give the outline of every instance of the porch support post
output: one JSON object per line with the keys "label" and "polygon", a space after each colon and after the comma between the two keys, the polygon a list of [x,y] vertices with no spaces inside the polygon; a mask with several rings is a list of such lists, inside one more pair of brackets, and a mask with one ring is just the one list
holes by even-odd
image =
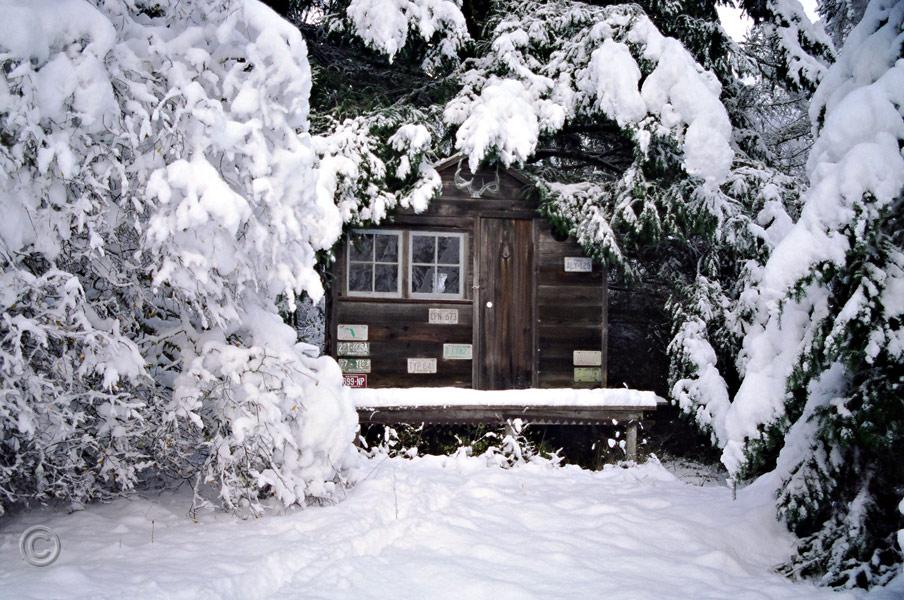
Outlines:
{"label": "porch support post", "polygon": [[626,433],[626,444],[627,460],[629,461],[636,462],[637,458],[637,420],[633,418],[628,422]]}

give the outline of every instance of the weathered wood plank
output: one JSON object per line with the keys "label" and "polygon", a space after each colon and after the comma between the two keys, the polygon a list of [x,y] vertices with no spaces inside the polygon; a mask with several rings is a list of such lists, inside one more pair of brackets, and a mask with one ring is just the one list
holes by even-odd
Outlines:
{"label": "weathered wood plank", "polygon": [[[446,328],[456,325],[441,325],[428,323],[430,308],[449,309],[458,311],[458,326],[470,327],[473,313],[472,303],[403,302],[394,301],[341,302],[337,316],[343,322],[350,322],[377,325],[400,326],[427,325]],[[439,331],[438,334],[443,335],[445,331]]]}
{"label": "weathered wood plank", "polygon": [[461,324],[457,325],[441,325],[421,323],[396,326],[390,324],[384,325],[370,325],[370,341],[375,342],[435,342],[439,344],[444,342],[453,343],[461,343],[470,340],[470,326]]}
{"label": "weathered wood plank", "polygon": [[546,325],[563,325],[573,327],[599,328],[601,321],[601,307],[597,305],[572,305],[566,296],[558,304],[550,305],[543,305],[538,316],[539,323]]}
{"label": "weathered wood plank", "polygon": [[483,405],[465,406],[457,405],[446,407],[408,407],[374,408],[361,407],[357,409],[361,423],[380,423],[384,424],[403,423],[434,423],[438,424],[469,423],[501,423],[508,419],[516,419],[541,424],[580,424],[607,423],[614,419],[631,423],[641,420],[645,411],[649,412],[654,409],[640,409],[636,407],[617,407],[540,406],[520,407]]}
{"label": "weathered wood plank", "polygon": [[541,285],[582,285],[595,284],[602,281],[602,270],[595,265],[592,273],[568,272],[564,271],[564,265],[562,260],[555,264],[540,264],[538,275]]}
{"label": "weathered wood plank", "polygon": [[541,306],[560,305],[564,299],[571,306],[600,306],[603,300],[600,285],[591,282],[585,285],[584,283],[573,285],[553,285],[541,283],[537,285],[538,302]]}

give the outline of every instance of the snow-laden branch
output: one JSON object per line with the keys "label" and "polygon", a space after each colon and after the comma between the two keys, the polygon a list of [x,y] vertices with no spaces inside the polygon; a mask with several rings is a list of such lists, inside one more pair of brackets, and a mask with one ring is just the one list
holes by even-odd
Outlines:
{"label": "snow-laden branch", "polygon": [[631,134],[643,154],[652,135],[675,139],[682,149],[682,162],[687,173],[716,185],[725,180],[735,155],[731,145],[732,128],[726,111],[720,100],[721,86],[713,74],[700,67],[679,41],[663,36],[641,9],[631,5],[598,7],[569,2],[521,2],[500,19],[493,32],[490,50],[474,61],[462,76],[463,90],[445,109],[446,122],[457,126],[456,147],[466,153],[472,168],[485,159],[495,155],[506,165],[526,162],[536,150],[540,137],[558,132],[567,122],[582,118],[609,118]]}
{"label": "snow-laden branch", "polygon": [[460,50],[470,39],[464,16],[461,11],[461,0],[351,0],[345,12],[352,32],[368,46],[387,56],[390,62],[409,42],[409,37],[418,37],[433,46],[425,59],[424,66],[429,68],[436,61],[456,59]]}
{"label": "snow-laden branch", "polygon": [[779,517],[801,538],[795,555],[781,569],[789,575],[818,576],[823,584],[848,587],[882,585],[900,572],[901,553],[893,538],[901,536],[899,506],[901,490],[900,451],[904,428],[900,375],[904,370],[904,245],[900,222],[904,201],[904,63],[901,59],[904,28],[904,4],[893,0],[873,0],[824,77],[812,100],[813,125],[818,134],[807,164],[810,188],[804,194],[801,216],[777,244],[752,287],[739,362],[744,378],[724,417],[723,461],[731,473],[750,474],[776,467],[764,480],[777,492]]}
{"label": "snow-laden branch", "polygon": [[833,44],[820,23],[812,23],[798,0],[766,0],[766,2],[744,3],[755,5],[750,11],[765,38],[775,44],[780,62],[779,73],[792,87],[811,91],[818,85],[835,56],[835,52]]}
{"label": "snow-laden branch", "polygon": [[328,495],[353,436],[355,413],[342,396],[339,368],[329,359],[311,359],[277,312],[303,293],[317,299],[324,291],[315,267],[318,252],[330,248],[342,232],[343,218],[331,194],[317,194],[322,164],[307,131],[311,77],[304,41],[298,30],[256,0],[158,1],[150,11],[135,3],[37,0],[29,3],[1,2],[4,17],[0,39],[0,211],[0,360],[3,371],[0,407],[3,503],[55,496],[81,501],[129,490],[151,471],[213,485],[223,504],[243,510],[256,509],[258,496],[272,491],[288,504],[312,495]]}
{"label": "snow-laden branch", "polygon": [[[876,2],[853,33],[814,96],[812,115],[826,115],[808,162],[810,185],[804,196],[804,206],[800,219],[777,246],[764,269],[758,286],[760,310],[744,343],[747,375],[727,417],[728,436],[724,459],[729,468],[736,471],[743,463],[744,440],[759,438],[758,425],[776,420],[783,414],[787,381],[800,355],[812,341],[816,329],[827,314],[828,286],[813,279],[814,270],[823,265],[844,266],[850,247],[849,233],[861,230],[891,206],[904,190],[904,162],[898,146],[904,138],[904,66],[898,61],[900,49],[899,37],[904,10],[893,2]],[[804,293],[788,297],[798,285],[803,285]],[[899,309],[892,303],[890,317]]]}

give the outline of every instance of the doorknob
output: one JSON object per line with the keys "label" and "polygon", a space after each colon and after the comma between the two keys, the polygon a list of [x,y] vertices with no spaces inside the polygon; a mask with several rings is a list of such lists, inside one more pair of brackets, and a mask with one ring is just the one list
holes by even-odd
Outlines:
{"label": "doorknob", "polygon": [[492,308],[493,306],[493,305],[492,301],[487,301],[485,306],[487,307],[485,308]]}

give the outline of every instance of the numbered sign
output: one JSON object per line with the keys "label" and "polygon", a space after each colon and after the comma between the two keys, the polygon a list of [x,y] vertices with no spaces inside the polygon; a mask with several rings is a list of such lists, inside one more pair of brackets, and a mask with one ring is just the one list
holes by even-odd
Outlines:
{"label": "numbered sign", "polygon": [[353,358],[341,358],[337,360],[343,373],[371,373],[371,359]]}
{"label": "numbered sign", "polygon": [[592,272],[592,260],[588,257],[564,257],[564,268],[565,272]]}
{"label": "numbered sign", "polygon": [[597,367],[574,367],[574,383],[600,383],[602,380],[601,368]]}
{"label": "numbered sign", "polygon": [[337,345],[337,354],[340,356],[370,356],[369,347],[369,342],[339,342]]}
{"label": "numbered sign", "polygon": [[601,351],[579,350],[575,350],[573,353],[573,364],[576,366],[601,366],[602,355]]}
{"label": "numbered sign", "polygon": [[407,358],[407,371],[411,374],[433,374],[437,372],[437,360],[434,358]]}
{"label": "numbered sign", "polygon": [[458,324],[459,320],[459,313],[458,309],[448,309],[430,308],[428,314],[428,322],[431,324],[448,324],[446,325]]}
{"label": "numbered sign", "polygon": [[368,325],[348,324],[343,324],[339,323],[337,327],[337,339],[343,341],[368,341]]}
{"label": "numbered sign", "polygon": [[472,344],[443,344],[443,358],[449,360],[468,360],[472,359]]}
{"label": "numbered sign", "polygon": [[367,374],[343,374],[344,386],[352,388],[367,388]]}

